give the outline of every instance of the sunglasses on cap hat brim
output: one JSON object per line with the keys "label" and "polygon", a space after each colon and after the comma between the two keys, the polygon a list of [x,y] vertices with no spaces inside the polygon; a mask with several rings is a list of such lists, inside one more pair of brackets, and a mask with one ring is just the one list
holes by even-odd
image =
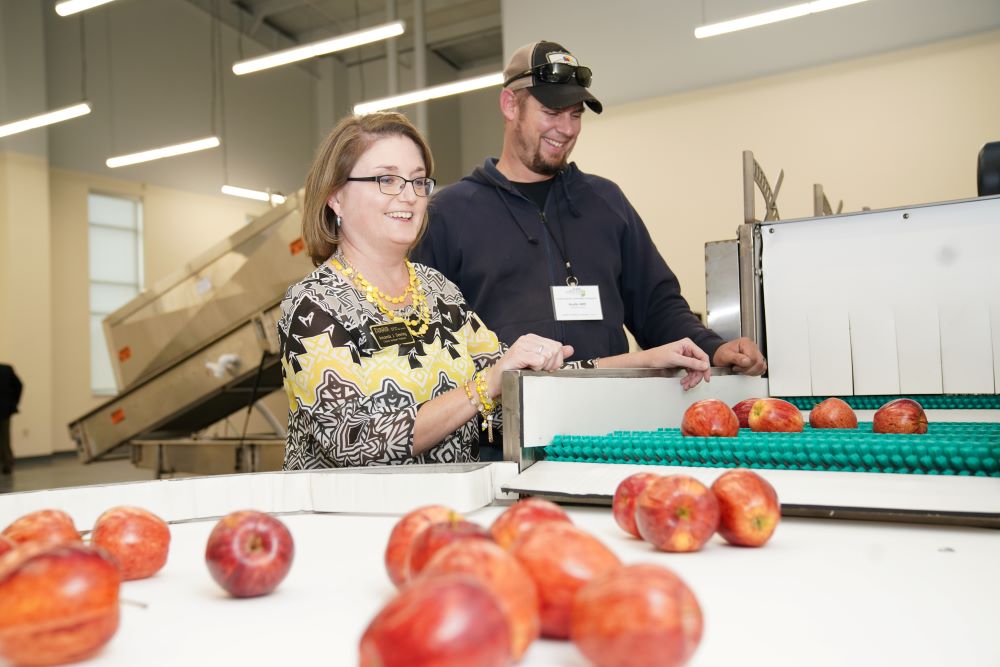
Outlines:
{"label": "sunglasses on cap hat brim", "polygon": [[592,81],[592,71],[586,67],[573,65],[566,63],[555,62],[542,64],[515,75],[506,80],[503,84],[505,88],[517,80],[533,76],[536,83],[563,84],[569,83],[575,80],[576,84],[587,89]]}

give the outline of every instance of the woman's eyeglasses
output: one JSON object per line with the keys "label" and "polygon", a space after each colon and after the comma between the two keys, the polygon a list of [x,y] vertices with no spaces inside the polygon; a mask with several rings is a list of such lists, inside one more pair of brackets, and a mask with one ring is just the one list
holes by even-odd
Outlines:
{"label": "woman's eyeglasses", "polygon": [[514,81],[534,75],[541,83],[565,84],[575,79],[578,85],[585,88],[589,87],[592,81],[592,72],[588,67],[570,65],[565,63],[545,63],[509,78],[503,85],[508,86]]}
{"label": "woman's eyeglasses", "polygon": [[350,177],[345,180],[349,181],[376,182],[380,191],[384,194],[394,196],[398,195],[402,193],[407,183],[412,184],[414,192],[417,196],[426,197],[430,196],[434,189],[436,182],[434,178],[428,177],[419,177],[412,179],[407,179],[397,175],[379,175],[381,176],[358,177]]}

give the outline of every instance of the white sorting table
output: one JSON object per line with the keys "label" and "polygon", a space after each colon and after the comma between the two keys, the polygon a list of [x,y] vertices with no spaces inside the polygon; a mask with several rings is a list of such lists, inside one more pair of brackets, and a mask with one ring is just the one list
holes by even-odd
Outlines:
{"label": "white sorting table", "polygon": [[[573,521],[598,537],[626,562],[654,562],[674,569],[691,586],[703,607],[705,634],[691,665],[1000,665],[1000,533],[983,529],[809,519],[785,519],[765,549],[730,548],[716,535],[701,553],[663,554],[621,532],[607,508],[570,506]],[[296,541],[296,556],[289,576],[273,595],[252,599],[230,599],[211,579],[203,562],[206,539],[216,520],[208,518],[173,523],[171,553],[165,568],[149,580],[123,583],[121,597],[144,605],[123,604],[120,631],[90,665],[357,665],[357,642],[369,621],[394,592],[381,564],[386,541],[398,515],[306,512],[282,515]],[[521,664],[526,666],[567,667],[589,664],[570,643],[541,640],[532,645]],[[100,496],[125,505],[149,497],[148,483],[101,486]],[[50,496],[78,511],[95,492],[90,486]],[[510,501],[499,501],[467,513],[470,519],[487,526]],[[0,518],[6,525],[14,499],[0,495]],[[207,478],[201,482],[203,491],[232,478]],[[243,508],[242,498],[236,498],[230,510]]]}

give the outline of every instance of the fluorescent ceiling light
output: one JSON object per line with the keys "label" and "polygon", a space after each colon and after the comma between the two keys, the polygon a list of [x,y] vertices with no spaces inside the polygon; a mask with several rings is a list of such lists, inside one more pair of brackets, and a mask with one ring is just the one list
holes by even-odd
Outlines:
{"label": "fluorescent ceiling light", "polygon": [[162,147],[136,153],[108,158],[105,164],[110,168],[115,168],[198,151],[217,147],[221,144],[219,138],[214,136],[185,143]]}
{"label": "fluorescent ceiling light", "polygon": [[864,2],[866,0],[815,0],[726,21],[701,26],[695,29],[694,36],[699,39],[756,27],[785,20],[797,18],[811,14]]}
{"label": "fluorescent ceiling light", "polygon": [[286,201],[286,197],[280,194],[244,188],[228,185],[223,185],[220,190],[224,194],[266,202],[270,200],[273,205],[280,205]]}
{"label": "fluorescent ceiling light", "polygon": [[413,91],[395,96],[383,98],[355,105],[353,109],[355,114],[362,114],[409,105],[429,100],[502,84],[504,79],[502,72],[500,72]]}
{"label": "fluorescent ceiling light", "polygon": [[237,62],[231,68],[236,75],[241,75],[319,56],[398,36],[404,33],[405,25],[403,21],[395,21],[390,23],[324,40],[275,52],[270,54]]}
{"label": "fluorescent ceiling light", "polygon": [[56,4],[55,9],[56,13],[62,16],[66,16],[93,8],[110,2],[113,0],[65,0]]}
{"label": "fluorescent ceiling light", "polygon": [[0,126],[0,137],[4,137],[40,127],[46,126],[91,113],[91,106],[87,103],[82,103],[49,112],[9,123]]}

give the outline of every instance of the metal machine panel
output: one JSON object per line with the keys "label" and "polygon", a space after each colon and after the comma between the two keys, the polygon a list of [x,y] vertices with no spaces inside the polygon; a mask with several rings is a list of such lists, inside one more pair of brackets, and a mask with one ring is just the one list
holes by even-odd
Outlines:
{"label": "metal machine panel", "polygon": [[[277,335],[275,325],[281,309],[275,306],[268,312],[254,318],[153,378],[112,399],[70,424],[71,435],[76,442],[80,456],[85,461],[95,460],[127,441],[140,435],[159,432],[187,435],[205,427],[247,405],[259,374],[259,397],[281,388],[280,364],[277,355]],[[220,376],[208,370],[222,355],[230,355],[232,372]]]}
{"label": "metal machine panel", "polygon": [[850,368],[854,394],[893,394],[920,389],[922,393],[1000,393],[1000,367],[995,356],[1000,332],[991,325],[1000,310],[1000,272],[997,268],[997,249],[1000,245],[1000,196],[846,215],[761,224],[761,266],[771,394],[776,395],[843,395],[847,386],[842,370]]}
{"label": "metal machine panel", "polygon": [[[693,459],[701,447],[715,452],[696,466],[653,465],[651,457],[642,458],[642,431],[678,428],[685,409],[694,401],[713,396],[729,404],[748,396],[768,396],[766,379],[727,374],[723,369],[714,369],[711,383],[702,383],[687,393],[680,388],[677,371],[642,369],[553,372],[509,371],[503,377],[504,459],[518,464],[519,475],[501,488],[512,493],[538,495],[575,502],[610,504],[618,483],[633,472],[691,475],[708,485],[734,462],[725,455],[729,438],[690,438]],[[784,515],[967,525],[1000,528],[1000,477],[951,474],[915,474],[799,469],[779,461],[768,466],[766,459],[738,458],[743,468],[751,466],[778,489]],[[589,459],[585,446],[577,448],[569,460],[548,453],[557,436],[595,436],[622,446],[622,456],[603,454]],[[999,410],[929,410],[930,422],[997,422]],[[792,442],[808,433],[749,434],[741,432],[734,444],[756,435],[777,436]],[[858,411],[861,421],[870,420],[873,411]],[[983,449],[996,450],[995,441],[983,440]]]}
{"label": "metal machine panel", "polygon": [[109,351],[119,389],[132,387],[164,370],[279,301],[287,288],[309,273],[312,267],[301,238],[300,198],[295,194],[284,203],[211,248],[106,318],[104,324]]}
{"label": "metal machine panel", "polygon": [[687,392],[679,384],[684,372],[677,369],[621,369],[565,370],[550,372],[519,371],[503,373],[504,458],[524,464],[521,457],[531,457],[531,448],[548,445],[556,434],[577,435],[601,434],[617,429],[649,429],[679,427],[685,411],[693,401],[715,397],[731,405],[750,396],[768,396],[768,381],[763,378],[732,374],[727,369],[713,368],[711,381],[701,383]]}
{"label": "metal machine panel", "polygon": [[171,474],[181,471],[196,471],[200,474],[226,474],[281,470],[283,463],[285,440],[273,438],[230,438],[205,441],[193,439],[133,440],[131,446],[131,461],[137,467],[155,470],[158,479],[162,474]]}
{"label": "metal machine panel", "polygon": [[741,336],[740,279],[739,242],[735,240],[711,242],[705,244],[706,315],[707,325],[724,339],[730,340]]}

